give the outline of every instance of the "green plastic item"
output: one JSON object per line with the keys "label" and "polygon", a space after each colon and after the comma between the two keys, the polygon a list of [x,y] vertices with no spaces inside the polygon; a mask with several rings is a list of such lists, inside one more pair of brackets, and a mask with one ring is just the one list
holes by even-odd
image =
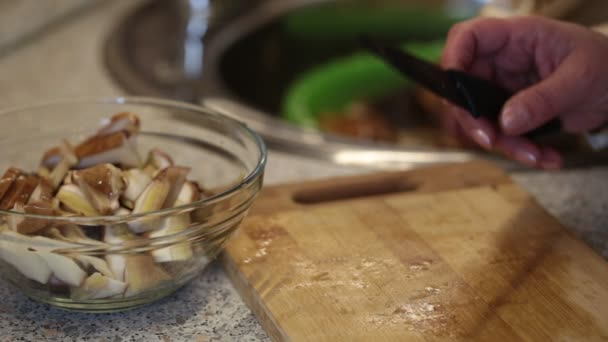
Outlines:
{"label": "green plastic item", "polygon": [[411,33],[418,37],[435,37],[444,35],[451,26],[464,18],[459,16],[451,16],[436,8],[417,6],[371,4],[346,2],[347,3],[334,3],[321,6],[306,8],[293,12],[282,19],[283,31],[292,37],[329,40],[350,40],[357,35],[363,32],[374,35],[385,36],[393,36],[397,34]]}
{"label": "green plastic item", "polygon": [[[294,124],[309,127],[316,127],[319,113],[341,113],[354,99],[367,100],[376,99],[399,89],[406,88],[411,83],[400,74],[376,57],[366,53],[358,53],[350,57],[340,59],[321,66],[307,73],[294,82],[288,89],[284,98],[282,109],[283,117]],[[437,40],[439,41],[411,43],[405,44],[402,48],[419,57],[431,61],[439,61],[445,40]]]}

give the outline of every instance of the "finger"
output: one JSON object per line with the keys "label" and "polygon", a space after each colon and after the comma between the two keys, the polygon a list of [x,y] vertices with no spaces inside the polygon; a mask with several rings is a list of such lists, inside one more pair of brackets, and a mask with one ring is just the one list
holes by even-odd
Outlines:
{"label": "finger", "polygon": [[495,68],[495,74],[494,81],[499,84],[506,89],[514,93],[535,83],[539,81],[532,71],[516,72],[512,72],[499,68]]}
{"label": "finger", "polygon": [[541,159],[542,153],[541,149],[539,147],[523,137],[514,136],[498,135],[496,141],[496,149],[501,152],[509,158],[531,167],[539,167]]}
{"label": "finger", "polygon": [[481,58],[475,60],[470,66],[467,72],[474,75],[486,80],[495,81],[496,76],[496,72],[495,67],[493,60],[486,58]]}
{"label": "finger", "polygon": [[587,82],[590,77],[588,67],[566,60],[557,71],[544,80],[532,86],[521,91],[515,95],[506,103],[501,114],[500,121],[501,127],[504,133],[510,135],[520,135],[540,126],[560,114],[569,111],[577,105],[578,99],[585,98],[585,86],[572,80],[583,80]]}
{"label": "finger", "polygon": [[563,166],[563,159],[560,153],[556,150],[552,148],[548,147],[541,147],[541,154],[540,167],[546,170],[560,170]]}
{"label": "finger", "polygon": [[478,144],[484,148],[489,150],[493,148],[496,137],[496,128],[488,121],[484,118],[476,119],[472,117],[470,113],[451,104],[448,108],[449,114],[456,119],[462,128],[466,135],[473,139]]}
{"label": "finger", "polygon": [[441,66],[446,69],[467,70],[472,63],[475,57],[475,46],[476,44],[471,31],[470,33],[470,24],[466,22],[453,25],[449,31],[446,40],[441,59]]}
{"label": "finger", "polygon": [[508,25],[504,25],[504,20],[493,18],[478,18],[454,25],[449,32],[447,37],[446,44],[442,58],[442,66],[448,69],[467,70],[476,58],[498,51],[508,43],[509,33]]}
{"label": "finger", "polygon": [[441,131],[445,133],[447,139],[446,143],[450,144],[457,143],[460,147],[471,148],[478,147],[478,144],[474,141],[467,135],[462,127],[455,117],[449,113],[444,110],[439,116],[439,120]]}
{"label": "finger", "polygon": [[562,126],[564,131],[571,133],[581,133],[588,132],[603,126],[608,122],[608,114],[604,113],[594,112],[571,112],[573,113],[568,113],[561,116]]}

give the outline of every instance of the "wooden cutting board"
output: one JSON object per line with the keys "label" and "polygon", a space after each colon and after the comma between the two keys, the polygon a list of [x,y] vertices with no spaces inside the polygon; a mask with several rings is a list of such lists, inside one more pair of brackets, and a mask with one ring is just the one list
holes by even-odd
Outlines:
{"label": "wooden cutting board", "polygon": [[265,188],[237,235],[228,245],[223,259],[234,284],[266,330],[275,340],[322,341],[490,340],[495,341],[608,340],[608,265],[603,259],[570,234],[502,171],[485,161],[367,176],[335,179]]}

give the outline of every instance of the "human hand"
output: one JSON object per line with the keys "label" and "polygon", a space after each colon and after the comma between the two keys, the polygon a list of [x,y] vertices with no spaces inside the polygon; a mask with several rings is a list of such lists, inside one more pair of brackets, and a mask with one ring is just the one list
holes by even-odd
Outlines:
{"label": "human hand", "polygon": [[442,66],[446,69],[462,70],[497,83],[516,94],[505,105],[500,115],[499,127],[483,119],[475,119],[468,113],[452,105],[448,107],[448,114],[456,119],[467,135],[487,150],[498,150],[509,157],[527,165],[547,169],[559,169],[563,162],[558,151],[537,144],[521,135],[557,117],[561,120],[565,131],[575,133],[586,132],[605,125],[608,117],[608,38],[581,26],[539,17],[519,17],[510,19],[480,18],[457,24],[450,30],[442,60]]}

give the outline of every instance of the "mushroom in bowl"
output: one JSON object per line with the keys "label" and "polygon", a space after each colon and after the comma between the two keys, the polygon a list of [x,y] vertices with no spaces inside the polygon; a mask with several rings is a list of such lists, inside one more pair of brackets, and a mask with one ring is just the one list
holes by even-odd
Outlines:
{"label": "mushroom in bowl", "polygon": [[261,187],[267,151],[260,137],[238,122],[196,106],[171,101],[140,98],[118,98],[105,100],[62,101],[13,109],[0,112],[0,126],[4,148],[0,152],[0,162],[6,170],[0,179],[0,274],[33,299],[66,309],[97,312],[122,310],[145,304],[168,295],[195,277],[215,257],[246,214]]}

